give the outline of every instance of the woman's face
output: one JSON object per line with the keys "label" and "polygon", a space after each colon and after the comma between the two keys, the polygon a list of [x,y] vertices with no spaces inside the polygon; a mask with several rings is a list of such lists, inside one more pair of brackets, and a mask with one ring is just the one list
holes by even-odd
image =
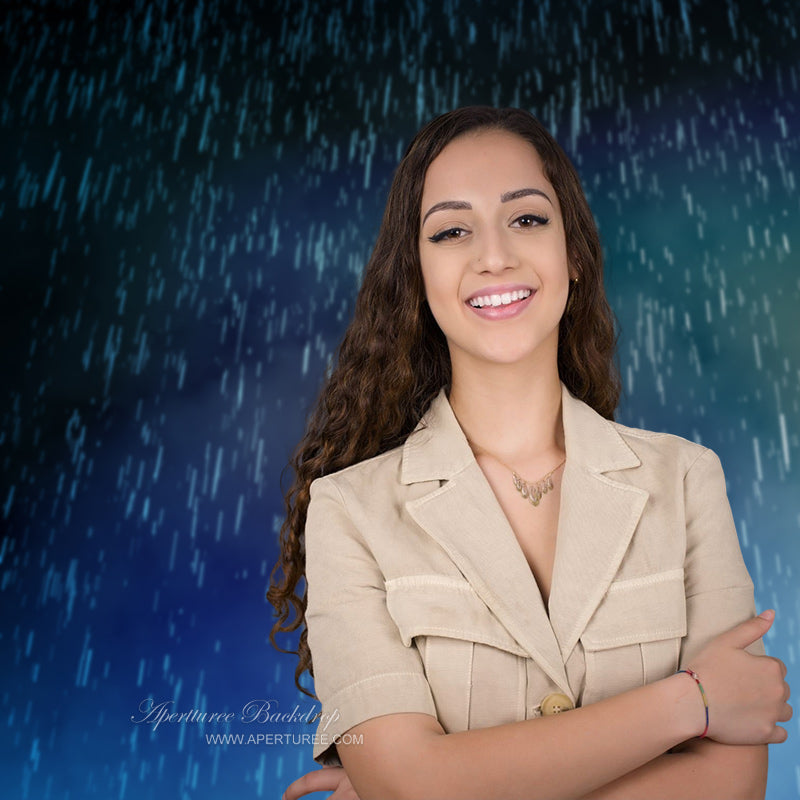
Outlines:
{"label": "woman's face", "polygon": [[467,362],[479,367],[481,362],[512,363],[530,359],[550,359],[556,365],[559,322],[566,306],[570,275],[562,216],[556,192],[544,175],[538,152],[526,140],[505,131],[482,131],[452,140],[429,166],[423,188],[419,245],[422,274],[428,303],[437,322],[447,339],[454,371]]}

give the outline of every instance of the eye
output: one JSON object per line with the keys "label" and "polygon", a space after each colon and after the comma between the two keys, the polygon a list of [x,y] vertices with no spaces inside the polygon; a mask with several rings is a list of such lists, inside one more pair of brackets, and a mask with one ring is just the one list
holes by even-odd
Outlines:
{"label": "eye", "polygon": [[439,232],[429,237],[428,240],[433,243],[436,243],[447,240],[456,240],[461,238],[467,233],[464,229],[457,227],[452,227]]}
{"label": "eye", "polygon": [[534,214],[523,214],[515,219],[512,223],[513,226],[524,228],[531,228],[546,224],[550,221],[547,217]]}

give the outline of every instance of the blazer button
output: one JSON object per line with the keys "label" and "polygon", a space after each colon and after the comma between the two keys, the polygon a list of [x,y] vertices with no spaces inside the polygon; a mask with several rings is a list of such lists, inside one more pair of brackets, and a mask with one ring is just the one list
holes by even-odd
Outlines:
{"label": "blazer button", "polygon": [[562,693],[553,693],[548,695],[542,700],[541,707],[541,711],[542,715],[547,716],[553,715],[574,709],[574,704],[568,696]]}

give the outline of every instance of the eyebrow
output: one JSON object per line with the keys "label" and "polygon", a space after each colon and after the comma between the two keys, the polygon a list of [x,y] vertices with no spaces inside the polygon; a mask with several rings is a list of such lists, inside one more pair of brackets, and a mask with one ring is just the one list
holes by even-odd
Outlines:
{"label": "eyebrow", "polygon": [[518,199],[525,196],[536,195],[544,197],[549,203],[553,204],[549,196],[544,192],[538,189],[532,188],[525,188],[504,193],[501,197],[501,203],[503,203]]}
{"label": "eyebrow", "polygon": [[[544,197],[553,206],[552,200],[546,193],[538,189],[528,187],[507,192],[501,195],[500,199],[501,203],[505,203],[528,196],[536,195]],[[421,223],[424,224],[428,217],[433,213],[444,210],[471,210],[471,204],[465,201],[443,201],[433,205],[426,213]]]}

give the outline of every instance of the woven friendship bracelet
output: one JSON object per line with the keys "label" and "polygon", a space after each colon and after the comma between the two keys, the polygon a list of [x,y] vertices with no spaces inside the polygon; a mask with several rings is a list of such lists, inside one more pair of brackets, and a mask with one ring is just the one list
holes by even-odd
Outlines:
{"label": "woven friendship bracelet", "polygon": [[692,670],[687,668],[687,669],[678,670],[676,674],[685,673],[695,681],[701,694],[705,710],[705,728],[702,734],[698,738],[703,738],[707,735],[709,727],[709,711],[708,700],[698,674]]}

